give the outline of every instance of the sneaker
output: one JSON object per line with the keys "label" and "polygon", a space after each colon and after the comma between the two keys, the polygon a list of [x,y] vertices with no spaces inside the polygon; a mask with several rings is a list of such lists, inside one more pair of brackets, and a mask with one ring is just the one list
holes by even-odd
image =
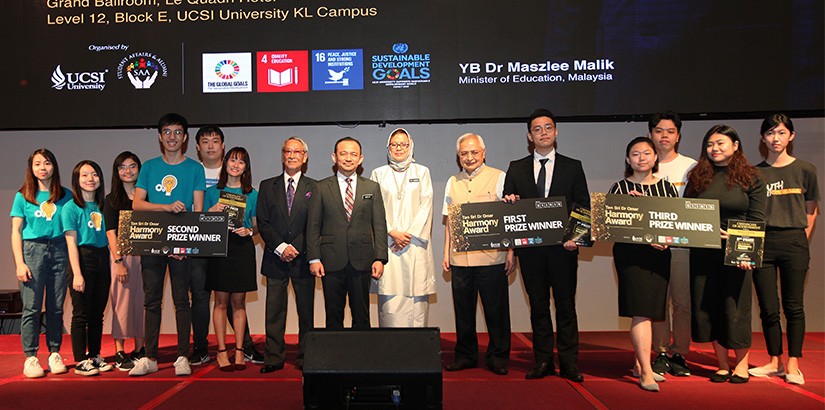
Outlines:
{"label": "sneaker", "polygon": [[191,369],[189,361],[185,356],[179,356],[174,364],[175,372],[175,376],[185,376],[191,374]]}
{"label": "sneaker", "polygon": [[146,357],[143,357],[134,362],[134,366],[129,372],[129,376],[142,376],[148,374],[153,373],[158,371],[157,361],[153,361]]}
{"label": "sneaker", "polygon": [[195,365],[200,365],[208,363],[211,360],[207,350],[202,348],[195,348],[190,356],[188,360],[188,364]]}
{"label": "sneaker", "polygon": [[97,367],[100,372],[105,372],[110,371],[113,369],[112,365],[107,363],[102,359],[100,355],[98,355],[90,359],[94,365],[96,367]]}
{"label": "sneaker", "polygon": [[30,378],[40,378],[45,376],[44,369],[40,366],[38,358],[35,356],[30,356],[25,359],[23,373],[25,377]]}
{"label": "sneaker", "polygon": [[265,359],[262,353],[257,350],[254,345],[244,349],[244,362],[250,362],[254,364],[259,364],[259,365],[264,363]]}
{"label": "sneaker", "polygon": [[100,372],[91,359],[86,359],[76,364],[74,372],[79,375],[88,376],[98,375]]}
{"label": "sneaker", "polygon": [[140,350],[135,350],[131,353],[129,358],[134,362],[144,357],[145,357],[145,347],[141,346]]}
{"label": "sneaker", "polygon": [[121,371],[128,371],[134,368],[134,361],[127,356],[124,351],[118,351],[114,359],[115,363],[115,367]]}
{"label": "sneaker", "polygon": [[669,373],[674,376],[684,377],[692,375],[689,368],[683,356],[675,352],[669,359],[670,366]]}
{"label": "sneaker", "polygon": [[669,371],[670,367],[670,362],[666,353],[659,353],[652,363],[651,365],[654,372],[658,374],[663,375]]}
{"label": "sneaker", "polygon": [[52,352],[48,359],[48,363],[49,371],[54,374],[59,374],[66,373],[67,369],[64,363],[62,356],[56,352]]}

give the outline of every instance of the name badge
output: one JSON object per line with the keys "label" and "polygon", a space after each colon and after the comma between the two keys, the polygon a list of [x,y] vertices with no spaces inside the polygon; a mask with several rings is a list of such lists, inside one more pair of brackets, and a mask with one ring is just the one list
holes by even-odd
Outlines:
{"label": "name badge", "polygon": [[413,178],[409,179],[409,182],[414,183],[414,182],[418,182],[420,181],[419,178]]}
{"label": "name badge", "polygon": [[367,200],[367,199],[371,199],[373,198],[373,194],[364,194],[362,197],[362,199]]}

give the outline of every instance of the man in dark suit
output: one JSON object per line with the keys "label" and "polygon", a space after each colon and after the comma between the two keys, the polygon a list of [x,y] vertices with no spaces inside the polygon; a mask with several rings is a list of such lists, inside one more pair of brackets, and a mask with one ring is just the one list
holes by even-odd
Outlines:
{"label": "man in dark suit", "polygon": [[299,324],[299,346],[296,368],[302,369],[306,333],[314,325],[314,303],[315,277],[310,275],[306,250],[306,224],[309,206],[316,181],[301,173],[308,157],[308,149],[306,143],[298,137],[291,137],[284,142],[282,149],[282,160],[284,173],[279,176],[262,181],[259,192],[257,221],[260,234],[265,244],[265,249],[261,269],[262,274],[267,277],[266,314],[266,340],[265,363],[259,372],[268,373],[284,368],[285,344],[284,337],[288,304],[287,287],[291,279],[294,292]]}
{"label": "man in dark suit", "polygon": [[351,137],[343,137],[336,142],[332,158],[337,170],[335,175],[322,180],[316,184],[315,195],[310,205],[307,232],[307,248],[311,274],[322,279],[325,301],[326,329],[343,329],[344,311],[348,294],[353,329],[365,329],[370,327],[369,302],[370,277],[378,279],[382,276],[385,263],[388,259],[387,231],[384,208],[380,186],[376,183],[355,173],[363,161],[360,142]]}
{"label": "man in dark suit", "polygon": [[[554,336],[549,305],[552,287],[555,308],[560,375],[572,381],[583,382],[583,376],[578,367],[578,330],[575,297],[577,283],[578,253],[577,245],[570,240],[561,245],[532,248],[517,249],[522,277],[530,305],[534,355],[537,365],[525,375],[527,379],[536,379],[556,373],[553,362]],[[523,198],[565,196],[569,211],[574,203],[589,208],[590,200],[584,172],[580,161],[555,153],[557,132],[555,118],[549,110],[539,108],[529,117],[527,137],[534,149],[533,154],[510,163],[506,176],[504,188],[505,200],[511,202]]]}

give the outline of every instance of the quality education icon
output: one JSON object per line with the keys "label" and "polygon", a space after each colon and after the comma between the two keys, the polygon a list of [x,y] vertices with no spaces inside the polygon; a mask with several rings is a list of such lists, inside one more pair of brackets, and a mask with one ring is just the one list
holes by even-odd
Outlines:
{"label": "quality education icon", "polygon": [[309,63],[308,50],[291,50],[289,51],[256,51],[257,67],[257,92],[309,92]]}

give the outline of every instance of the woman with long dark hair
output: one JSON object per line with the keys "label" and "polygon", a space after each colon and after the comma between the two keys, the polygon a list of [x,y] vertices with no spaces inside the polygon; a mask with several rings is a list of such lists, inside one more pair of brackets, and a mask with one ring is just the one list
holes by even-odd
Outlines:
{"label": "woman with long dark hair", "polygon": [[[206,290],[215,291],[215,302],[213,310],[213,320],[218,346],[217,362],[221,370],[228,371],[245,369],[243,343],[246,320],[245,299],[246,293],[257,289],[256,276],[256,255],[252,238],[257,228],[256,213],[258,192],[252,187],[251,164],[248,152],[243,147],[234,147],[226,153],[217,184],[207,189],[205,193],[204,208],[211,212],[226,212],[241,207],[229,203],[242,200],[244,204],[242,226],[237,226],[231,230],[226,258],[210,258],[206,281]],[[226,344],[227,307],[232,304],[232,319],[236,345],[234,366],[229,362]],[[235,196],[228,201],[221,199],[222,192]]]}
{"label": "woman with long dark hair", "polygon": [[70,292],[73,308],[71,328],[71,336],[75,365],[75,373],[86,376],[96,375],[100,372],[112,370],[112,366],[104,361],[100,355],[104,311],[106,307],[111,279],[110,273],[108,244],[102,212],[105,194],[102,170],[98,164],[89,160],[83,160],[74,167],[72,174],[73,201],[66,204],[62,211],[62,219],[71,269],[69,274]]}
{"label": "woman with long dark hair", "polygon": [[[109,243],[111,276],[110,299],[112,311],[112,336],[115,342],[116,352],[114,360],[116,369],[127,371],[134,367],[134,361],[145,355],[144,340],[144,294],[139,255],[124,255],[120,250],[118,241],[119,217],[120,211],[131,211],[136,182],[141,168],[141,161],[134,153],[126,151],[119,154],[113,161],[111,190],[104,203],[104,217],[107,229],[106,234]],[[134,349],[131,355],[125,353],[125,342],[126,338],[134,338]]]}
{"label": "woman with long dark hair", "polygon": [[28,159],[23,186],[15,195],[10,215],[12,219],[11,244],[23,305],[21,324],[21,338],[25,359],[23,373],[28,378],[44,377],[45,373],[37,358],[42,310],[45,292],[46,322],[46,339],[49,351],[48,366],[50,372],[56,374],[68,371],[59,352],[62,343],[63,311],[67,283],[68,255],[61,220],[62,207],[72,198],[67,189],[61,186],[58,163],[53,153],[47,149],[42,148],[33,152]]}
{"label": "woman with long dark hair", "polygon": [[[652,321],[661,321],[665,320],[667,301],[667,290],[670,273],[670,251],[667,246],[656,244],[651,245],[615,243],[613,247],[614,260],[619,282],[619,316],[632,318],[630,335],[635,354],[633,373],[639,380],[640,387],[647,391],[660,391],[657,382],[664,382],[664,377],[655,373],[651,367],[650,353],[652,341]],[[658,171],[658,159],[655,146],[648,137],[637,137],[626,146],[625,178],[613,184],[609,193],[636,196],[678,197],[678,191],[672,183],[656,177],[652,174]]]}
{"label": "woman with long dark hair", "polygon": [[[784,376],[787,383],[804,385],[804,377],[799,367],[805,330],[804,287],[810,259],[809,241],[818,211],[819,192],[816,167],[791,155],[792,143],[796,136],[792,120],[787,115],[778,113],[767,117],[761,125],[760,151],[765,155],[765,160],[757,165],[767,189],[767,197],[765,250],[762,267],[756,270],[754,280],[764,336],[770,360],[769,364],[750,369],[749,374],[757,377]],[[777,286],[777,279],[781,280],[781,306],[786,319],[788,351],[787,368],[782,364],[781,357],[783,353],[779,290]]]}
{"label": "woman with long dark hair", "polygon": [[[701,152],[697,166],[689,173],[685,197],[715,199],[719,201],[721,236],[721,249],[692,248],[690,257],[692,324],[692,339],[696,342],[712,342],[718,361],[718,370],[709,378],[713,382],[747,383],[748,379],[748,354],[751,343],[752,265],[743,262],[738,266],[724,266],[724,252],[728,223],[730,219],[756,221],[764,220],[766,199],[765,188],[755,167],[750,165],[742,150],[741,139],[734,129],[725,125],[717,125],[710,128],[703,139]],[[735,357],[733,370],[728,358],[729,350],[733,350]]]}

